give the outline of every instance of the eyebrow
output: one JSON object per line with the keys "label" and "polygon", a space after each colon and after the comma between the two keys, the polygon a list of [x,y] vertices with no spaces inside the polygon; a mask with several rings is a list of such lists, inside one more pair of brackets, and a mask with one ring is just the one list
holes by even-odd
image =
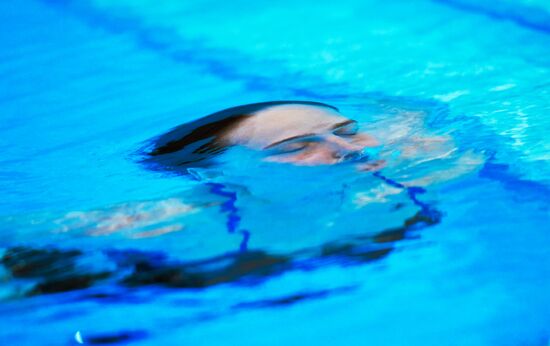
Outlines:
{"label": "eyebrow", "polygon": [[[314,133],[308,133],[306,134],[298,135],[286,138],[275,142],[270,144],[263,148],[263,150],[265,150],[277,145],[280,144],[297,139],[311,137],[317,135]],[[334,125],[330,127],[330,130],[335,130],[342,127],[350,124],[357,123],[355,120],[348,120],[341,122]]]}

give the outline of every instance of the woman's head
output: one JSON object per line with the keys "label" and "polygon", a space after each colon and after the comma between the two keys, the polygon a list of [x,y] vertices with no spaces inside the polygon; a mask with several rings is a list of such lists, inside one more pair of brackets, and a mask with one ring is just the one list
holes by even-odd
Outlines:
{"label": "woman's head", "polygon": [[241,146],[263,153],[266,161],[290,163],[297,165],[325,165],[339,163],[351,156],[359,154],[364,148],[377,145],[376,139],[366,134],[358,132],[356,122],[340,114],[337,108],[321,103],[302,101],[277,101],[245,105],[224,110],[180,126],[154,140],[153,149],[150,153],[151,159],[165,165],[185,167],[204,164],[211,158],[232,146]]}

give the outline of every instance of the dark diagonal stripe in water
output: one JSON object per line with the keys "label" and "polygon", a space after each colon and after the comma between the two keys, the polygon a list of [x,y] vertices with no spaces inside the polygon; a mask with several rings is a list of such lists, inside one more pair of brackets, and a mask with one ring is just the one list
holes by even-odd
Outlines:
{"label": "dark diagonal stripe in water", "polygon": [[[38,0],[72,14],[91,25],[103,28],[115,34],[124,33],[129,33],[140,46],[179,63],[197,66],[223,79],[243,82],[248,89],[254,91],[264,91],[278,95],[283,92],[286,97],[300,98],[323,101],[328,100],[335,102],[353,99],[363,101],[370,99],[390,102],[401,97],[390,97],[380,92],[354,92],[349,83],[339,82],[328,82],[320,77],[299,75],[285,71],[286,67],[275,61],[271,61],[264,58],[257,62],[251,57],[236,50],[223,49],[223,55],[221,50],[214,47],[207,47],[202,41],[186,39],[169,28],[145,27],[138,18],[134,18],[111,15],[95,8],[89,3],[70,0]],[[408,97],[407,101],[423,107],[435,109],[446,109],[447,105],[435,100]],[[265,70],[267,65],[273,77],[263,77],[249,70],[256,71]],[[323,86],[317,91],[313,90],[310,86]],[[246,66],[246,70],[241,69],[237,66]],[[296,84],[304,85],[304,87],[296,86]]]}
{"label": "dark diagonal stripe in water", "polygon": [[455,9],[471,13],[475,13],[486,16],[499,21],[510,21],[520,26],[541,32],[546,34],[550,34],[550,14],[544,11],[543,9],[525,5],[517,4],[512,4],[508,2],[486,2],[478,0],[433,0],[434,2],[442,4]]}
{"label": "dark diagonal stripe in water", "polygon": [[[111,15],[95,8],[89,3],[70,0],[39,0],[44,3],[59,8],[80,18],[89,24],[106,29],[113,33],[131,33],[138,44],[144,48],[156,52],[177,62],[201,67],[213,74],[227,80],[237,80],[245,83],[246,87],[255,91],[259,90],[281,92],[281,86],[277,81],[297,80],[295,74],[284,72],[284,67],[274,61],[263,59],[258,67],[270,66],[270,70],[276,70],[280,71],[276,78],[263,77],[238,69],[231,61],[239,61],[239,65],[250,67],[256,63],[253,59],[234,50],[224,50],[222,55],[220,50],[206,46],[200,41],[186,39],[172,30],[156,27],[146,28],[139,19],[134,18]],[[315,92],[308,88],[293,87],[285,83],[284,91],[296,96],[311,99],[323,99],[327,98],[338,99],[350,97],[338,91],[350,89],[346,83],[328,83],[323,80],[309,76],[308,79],[309,85],[323,85],[324,90],[335,90],[331,92]],[[211,55],[223,57],[223,59],[217,59]],[[304,79],[301,74],[300,79]]]}
{"label": "dark diagonal stripe in water", "polygon": [[533,199],[542,201],[548,206],[550,199],[550,188],[545,184],[523,178],[510,170],[510,165],[502,163],[498,163],[496,159],[496,154],[492,153],[487,160],[482,168],[479,172],[479,177],[496,181],[502,184],[506,189],[514,191],[520,196],[527,199]]}

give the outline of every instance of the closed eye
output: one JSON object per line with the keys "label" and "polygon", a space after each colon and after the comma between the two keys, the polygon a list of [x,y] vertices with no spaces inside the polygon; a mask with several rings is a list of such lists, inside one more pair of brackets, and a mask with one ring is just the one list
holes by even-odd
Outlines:
{"label": "closed eye", "polygon": [[311,146],[315,142],[311,140],[300,140],[296,141],[285,142],[270,148],[269,151],[274,155],[286,154],[298,152],[303,150]]}
{"label": "closed eye", "polygon": [[358,126],[356,122],[351,122],[335,129],[333,132],[335,135],[344,137],[356,135],[358,132]]}

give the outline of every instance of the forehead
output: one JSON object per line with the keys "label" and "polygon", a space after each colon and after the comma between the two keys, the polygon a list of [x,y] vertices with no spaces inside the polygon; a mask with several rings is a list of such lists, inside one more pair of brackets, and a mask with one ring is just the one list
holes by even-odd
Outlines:
{"label": "forehead", "polygon": [[337,122],[347,119],[332,108],[308,105],[279,105],[277,106],[273,106],[254,113],[256,120],[260,122],[271,121],[283,121],[296,124],[313,126],[320,123],[330,123]]}
{"label": "forehead", "polygon": [[304,105],[278,105],[259,111],[249,118],[243,121],[234,132],[234,138],[237,142],[261,146],[268,145],[286,138],[308,134],[321,133],[333,128],[337,124],[350,120],[343,116],[335,110],[329,108],[323,107]]}

